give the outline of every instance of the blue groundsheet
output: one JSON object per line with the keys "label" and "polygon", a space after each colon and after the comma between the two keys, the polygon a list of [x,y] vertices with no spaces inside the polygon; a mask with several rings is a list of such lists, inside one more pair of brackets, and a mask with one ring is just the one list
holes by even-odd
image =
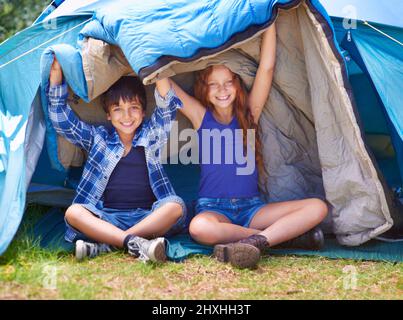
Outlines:
{"label": "blue groundsheet", "polygon": [[[315,256],[321,256],[331,258],[338,258],[360,260],[380,260],[394,262],[403,262],[403,242],[396,242],[392,243],[373,240],[366,243],[358,247],[347,247],[339,245],[335,238],[329,237],[326,240],[324,249],[319,251],[293,250],[273,249],[268,250],[268,255],[292,255]],[[59,250],[67,252],[73,252],[74,246],[64,240],[65,227],[62,210],[58,208],[53,208],[34,226],[34,236],[40,239],[40,246],[52,250]],[[175,261],[181,261],[192,255],[198,254],[211,255],[213,247],[198,244],[192,240],[188,234],[182,234],[168,239],[168,243],[167,254],[169,259]]]}

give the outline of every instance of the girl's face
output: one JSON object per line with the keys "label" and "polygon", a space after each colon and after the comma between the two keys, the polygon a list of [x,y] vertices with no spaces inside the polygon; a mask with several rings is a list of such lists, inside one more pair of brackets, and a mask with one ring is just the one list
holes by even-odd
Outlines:
{"label": "girl's face", "polygon": [[213,66],[213,69],[207,80],[208,90],[208,99],[212,105],[216,108],[231,108],[236,97],[236,89],[234,85],[234,74],[226,67],[221,65]]}

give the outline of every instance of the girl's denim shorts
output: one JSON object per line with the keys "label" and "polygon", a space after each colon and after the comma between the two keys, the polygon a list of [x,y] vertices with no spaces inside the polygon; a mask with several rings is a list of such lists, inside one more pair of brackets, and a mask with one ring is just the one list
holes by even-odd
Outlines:
{"label": "girl's denim shorts", "polygon": [[196,204],[195,211],[196,215],[206,211],[213,212],[223,215],[227,218],[234,224],[239,225],[248,228],[253,218],[260,209],[266,205],[259,197],[254,197],[252,198],[235,198],[231,199],[217,198],[199,198]]}

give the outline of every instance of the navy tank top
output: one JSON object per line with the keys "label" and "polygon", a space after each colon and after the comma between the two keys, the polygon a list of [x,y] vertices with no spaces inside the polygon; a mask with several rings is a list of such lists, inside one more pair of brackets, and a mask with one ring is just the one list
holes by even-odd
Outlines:
{"label": "navy tank top", "polygon": [[149,178],[145,155],[144,147],[132,147],[129,153],[118,162],[109,179],[103,195],[104,197],[104,207],[118,209],[134,209],[139,208],[150,209],[156,200],[155,196],[151,188]]}
{"label": "navy tank top", "polygon": [[[216,198],[249,198],[259,196],[258,183],[258,176],[254,154],[252,156],[252,160],[247,164],[243,146],[242,131],[235,116],[229,124],[222,124],[215,119],[211,111],[207,110],[203,119],[201,126],[198,130],[199,144],[199,161],[201,169],[201,176],[199,190],[199,197]],[[254,153],[251,149],[249,152]]]}

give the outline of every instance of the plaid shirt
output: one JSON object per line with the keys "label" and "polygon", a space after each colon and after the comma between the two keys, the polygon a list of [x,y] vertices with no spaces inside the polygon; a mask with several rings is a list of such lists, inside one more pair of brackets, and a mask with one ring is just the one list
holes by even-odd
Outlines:
{"label": "plaid shirt", "polygon": [[[86,207],[103,209],[103,194],[110,176],[124,153],[124,147],[114,127],[108,128],[104,126],[94,126],[80,120],[67,103],[68,91],[65,83],[58,86],[50,87],[48,93],[49,106],[48,104],[49,117],[57,133],[64,137],[72,143],[88,152],[88,158],[84,168],[81,180],[76,190],[76,195],[72,203],[86,204]],[[176,96],[172,88],[164,99],[155,90],[155,97],[157,105],[150,119],[144,120],[142,124],[137,130],[133,142],[133,146],[144,146],[145,154],[149,176],[150,184],[155,196],[159,200],[176,194],[160,162],[161,149],[167,141],[171,126],[171,121],[175,118],[177,109],[182,107],[182,103]]]}

